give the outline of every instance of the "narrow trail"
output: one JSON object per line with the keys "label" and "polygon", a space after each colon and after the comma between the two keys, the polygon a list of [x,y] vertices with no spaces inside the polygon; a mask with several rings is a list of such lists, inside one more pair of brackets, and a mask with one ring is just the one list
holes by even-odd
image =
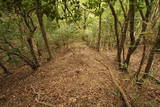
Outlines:
{"label": "narrow trail", "polygon": [[[111,55],[107,54],[105,58],[99,53],[85,45],[86,44],[82,42],[78,42],[70,45],[67,52],[64,55],[60,55],[56,57],[55,61],[51,61],[41,67],[34,73],[28,76],[24,79],[18,80],[12,84],[7,82],[15,81],[13,77],[12,80],[6,80],[5,85],[0,87],[1,91],[0,96],[4,96],[3,101],[0,101],[0,106],[9,107],[39,107],[53,106],[56,107],[120,107],[123,105],[123,101],[116,95],[117,91],[112,81],[110,74],[102,64],[96,60],[106,61],[105,65],[108,65],[113,71],[117,69],[110,65],[114,65],[114,61]],[[9,88],[7,84],[11,86]]]}

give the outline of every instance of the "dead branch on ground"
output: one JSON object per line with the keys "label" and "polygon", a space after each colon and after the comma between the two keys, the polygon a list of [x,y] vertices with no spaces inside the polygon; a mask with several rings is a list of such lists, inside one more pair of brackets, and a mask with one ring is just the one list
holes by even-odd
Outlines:
{"label": "dead branch on ground", "polygon": [[127,107],[131,107],[131,106],[128,99],[126,94],[122,88],[120,86],[116,80],[110,68],[101,61],[97,59],[96,59],[99,63],[103,65],[109,72],[113,81],[113,82],[121,94],[122,97]]}
{"label": "dead branch on ground", "polygon": [[43,93],[37,92],[36,92],[34,87],[31,85],[31,89],[32,89],[34,94],[38,96],[35,98],[35,100],[36,102],[43,105],[51,107],[55,107],[56,106],[52,104],[47,102],[40,101],[40,95]]}

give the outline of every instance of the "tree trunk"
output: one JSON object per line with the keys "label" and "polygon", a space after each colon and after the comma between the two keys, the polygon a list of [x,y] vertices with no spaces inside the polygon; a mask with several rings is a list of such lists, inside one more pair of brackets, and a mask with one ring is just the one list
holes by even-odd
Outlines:
{"label": "tree trunk", "polygon": [[45,44],[49,57],[48,59],[51,60],[52,58],[51,50],[50,49],[47,36],[44,25],[43,20],[43,13],[42,13],[40,8],[41,4],[39,0],[36,0],[37,4],[37,16],[39,24],[42,34]]}
{"label": "tree trunk", "polygon": [[116,43],[117,49],[117,61],[119,65],[120,67],[121,65],[121,60],[120,49],[119,42],[120,44],[119,38],[118,25],[118,18],[116,14],[115,10],[111,3],[108,1],[110,9],[111,9],[112,14],[114,18],[114,26],[116,39],[117,45]]}
{"label": "tree trunk", "polygon": [[132,46],[133,46],[135,42],[134,31],[134,25],[135,11],[135,0],[130,0],[129,3],[129,9],[130,17],[129,15],[130,23],[130,46],[128,50],[128,53],[126,59],[124,63],[126,66],[125,65],[124,69],[126,72],[129,65],[130,59],[132,52]]}
{"label": "tree trunk", "polygon": [[39,66],[39,63],[36,55],[33,47],[33,42],[31,37],[29,37],[28,39],[27,37],[27,42],[28,42],[31,54],[34,61],[37,66]]}
{"label": "tree trunk", "polygon": [[83,31],[85,31],[87,26],[86,24],[87,22],[87,13],[85,9],[84,11],[84,20],[83,24],[84,22],[83,27]]}
{"label": "tree trunk", "polygon": [[[127,33],[129,21],[130,10],[128,13],[129,14],[127,14],[123,5],[122,0],[119,0],[121,6],[124,16],[124,23],[121,36],[120,47],[119,51],[121,52],[119,52],[121,57],[122,53],[123,50],[123,61],[121,62],[124,62],[124,58],[125,60],[124,55],[125,51],[124,47]],[[123,68],[121,65],[120,68]]]}
{"label": "tree trunk", "polygon": [[[120,53],[119,51],[121,57],[122,53],[123,50],[124,52],[124,48],[126,37],[128,26],[129,22],[128,24],[128,17],[129,16],[125,17],[124,27],[123,28],[121,36],[122,38],[121,37],[120,48],[119,46],[120,50],[119,48]],[[124,58],[123,57],[123,59],[124,59]],[[120,67],[121,69],[121,66]]]}
{"label": "tree trunk", "polygon": [[145,73],[142,78],[145,79],[147,78],[151,68],[154,58],[154,53],[155,47],[153,47],[149,54],[149,56],[145,70]]}
{"label": "tree trunk", "polygon": [[[145,16],[144,16],[142,11],[140,9],[141,12],[140,13],[142,17],[142,22],[143,20],[141,34],[139,35],[137,40],[135,42],[134,37],[132,37],[133,34],[131,34],[132,31],[132,33],[134,32],[131,30],[130,34],[131,40],[131,42],[130,47],[129,47],[127,56],[125,62],[124,62],[127,66],[127,67],[123,69],[126,71],[128,70],[128,68],[130,61],[131,55],[134,53],[138,46],[140,42],[144,35],[143,32],[145,32],[147,28],[147,24],[146,24],[148,21],[149,17],[151,13],[152,2],[154,1],[151,1],[150,4],[148,0],[145,0],[146,5],[147,9]],[[136,3],[133,1],[135,0],[129,0],[135,3],[132,3],[130,4],[133,5]],[[130,22],[131,25],[133,22]],[[130,25],[130,27],[134,27],[132,26]],[[132,6],[130,7],[134,8]],[[131,11],[133,11],[132,9]],[[132,17],[133,19],[133,16]]]}
{"label": "tree trunk", "polygon": [[159,46],[160,42],[159,44],[160,40],[160,25],[159,25],[157,37],[155,41],[156,41],[149,54],[149,56],[147,64],[145,69],[145,73],[142,78],[142,79],[146,79],[148,77],[152,64],[154,60],[155,51]]}
{"label": "tree trunk", "polygon": [[[100,13],[99,18],[99,29],[98,38],[97,49],[98,53],[100,51],[101,43],[101,25],[102,17],[102,13]],[[99,5],[99,10],[101,7],[101,2]]]}
{"label": "tree trunk", "polygon": [[143,40],[144,44],[143,43],[144,47],[143,45],[143,51],[141,61],[138,69],[135,75],[136,80],[138,81],[138,77],[140,73],[145,60],[146,53],[146,49],[145,36]]}

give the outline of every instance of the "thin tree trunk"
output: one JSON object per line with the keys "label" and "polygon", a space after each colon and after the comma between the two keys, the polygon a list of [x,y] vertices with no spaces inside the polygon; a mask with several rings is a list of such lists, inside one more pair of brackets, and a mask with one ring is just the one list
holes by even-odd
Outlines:
{"label": "thin tree trunk", "polygon": [[152,64],[154,60],[155,50],[159,47],[160,35],[160,24],[159,24],[157,37],[155,41],[155,43],[150,52],[149,55],[148,61],[145,69],[145,73],[142,78],[142,79],[146,79],[148,77]]}
{"label": "thin tree trunk", "polygon": [[41,56],[42,56],[41,50],[39,45],[37,41],[36,45],[39,58]]}
{"label": "thin tree trunk", "polygon": [[87,21],[87,13],[85,9],[84,11],[83,24],[83,33],[82,40],[85,41],[86,41],[86,38],[85,31],[87,27],[86,23]]}
{"label": "thin tree trunk", "polygon": [[144,44],[143,49],[143,51],[141,61],[138,69],[135,75],[137,81],[138,79],[138,77],[141,71],[142,67],[143,66],[146,54],[146,49],[145,36],[143,42],[144,42],[143,46]]}
{"label": "thin tree trunk", "polygon": [[27,38],[27,42],[29,46],[30,52],[34,61],[34,62],[38,68],[39,64],[36,54],[34,50],[33,41],[33,36],[36,29],[36,28],[31,17],[27,14],[24,12],[24,9],[23,12],[25,15],[23,17],[25,23],[29,31],[29,34]]}
{"label": "thin tree trunk", "polygon": [[84,12],[84,20],[83,31],[85,31],[87,26],[86,24],[87,20],[87,13],[85,9]]}
{"label": "thin tree trunk", "polygon": [[[140,12],[140,13],[142,17],[142,21],[143,19],[141,34],[139,35],[137,40],[135,42],[134,37],[133,38],[131,34],[131,41],[132,41],[130,45],[131,45],[129,48],[127,56],[125,62],[124,63],[128,66],[123,70],[126,70],[127,72],[130,61],[131,55],[134,53],[138,46],[140,42],[144,35],[143,32],[145,32],[147,28],[147,24],[145,24],[149,21],[148,20],[151,13],[152,2],[154,1],[151,1],[150,4],[148,0],[145,0],[146,5],[147,9],[145,16],[141,14],[143,14],[143,12]],[[135,4],[134,2],[133,6]],[[130,0],[133,1],[135,0]],[[132,23],[134,22],[129,22]]]}
{"label": "thin tree trunk", "polygon": [[155,56],[154,52],[156,47],[154,46],[151,50],[149,54],[149,56],[145,70],[145,73],[142,78],[145,79],[147,78],[149,73],[154,59],[154,54]]}
{"label": "thin tree trunk", "polygon": [[40,8],[41,4],[39,0],[36,0],[37,4],[37,16],[40,27],[42,34],[45,44],[49,57],[49,60],[53,59],[52,58],[51,50],[50,49],[47,36],[46,33],[43,21],[43,14],[40,9],[39,6]]}
{"label": "thin tree trunk", "polygon": [[[100,51],[101,41],[101,25],[102,17],[102,13],[100,13],[99,18],[99,29],[98,38],[97,49],[98,53]],[[99,5],[99,10],[101,7],[101,2]]]}
{"label": "thin tree trunk", "polygon": [[68,23],[67,11],[67,7],[66,0],[62,1],[64,2],[64,9],[63,9],[65,17],[66,23]]}
{"label": "thin tree trunk", "polygon": [[30,51],[33,59],[36,65],[39,66],[39,63],[36,55],[33,47],[33,42],[31,37],[30,36],[27,40],[27,41],[29,45]]}
{"label": "thin tree trunk", "polygon": [[119,0],[120,5],[122,9],[124,16],[125,20],[127,16],[125,8],[124,8],[122,0]]}
{"label": "thin tree trunk", "polygon": [[120,55],[121,57],[122,51],[124,51],[124,48],[126,37],[128,26],[129,22],[128,24],[128,17],[126,17],[125,20],[123,29],[121,37],[122,37],[120,44],[120,50],[119,48],[120,53],[119,51]]}
{"label": "thin tree trunk", "polygon": [[[128,16],[123,5],[122,0],[119,0],[122,10],[124,14],[124,23],[121,36],[120,47],[119,51],[121,52],[119,52],[121,57],[122,53],[123,50],[123,61],[121,62],[123,62],[125,58],[124,57],[125,50],[124,47],[126,38],[127,32],[129,21],[129,16],[130,12],[128,12]],[[124,68],[120,66],[118,66],[121,68]]]}
{"label": "thin tree trunk", "polygon": [[128,53],[126,59],[124,63],[126,66],[125,65],[124,69],[126,72],[129,65],[130,59],[132,52],[132,46],[133,46],[135,42],[134,31],[134,25],[135,11],[135,0],[130,0],[129,3],[129,9],[130,17],[129,15],[130,21],[130,46],[128,50]]}
{"label": "thin tree trunk", "polygon": [[120,67],[121,65],[121,60],[120,49],[119,42],[120,44],[119,38],[118,25],[118,18],[116,14],[115,10],[111,3],[108,1],[109,6],[111,10],[112,14],[114,18],[114,26],[116,39],[117,45],[116,43],[117,49],[117,61],[119,65]]}

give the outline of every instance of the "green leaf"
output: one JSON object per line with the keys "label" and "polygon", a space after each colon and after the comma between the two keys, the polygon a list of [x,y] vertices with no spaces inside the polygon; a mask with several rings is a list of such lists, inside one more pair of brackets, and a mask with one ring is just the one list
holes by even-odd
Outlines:
{"label": "green leaf", "polygon": [[19,49],[18,48],[14,48],[12,49],[11,49],[7,52],[10,53],[19,53]]}

